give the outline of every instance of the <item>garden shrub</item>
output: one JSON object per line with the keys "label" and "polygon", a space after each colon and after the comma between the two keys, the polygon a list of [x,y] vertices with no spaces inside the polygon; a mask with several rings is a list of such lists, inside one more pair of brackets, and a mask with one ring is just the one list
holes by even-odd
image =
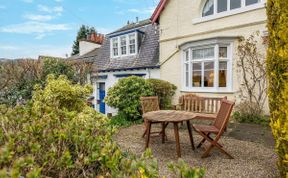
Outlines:
{"label": "garden shrub", "polygon": [[153,95],[153,89],[149,83],[143,78],[135,76],[131,76],[131,77],[124,78],[119,80],[115,85],[108,90],[107,95],[105,99],[105,103],[112,107],[116,108],[125,115],[125,117],[129,120],[136,120],[140,118],[141,118],[140,108],[141,104],[140,101],[140,97],[145,96],[149,96]]}
{"label": "garden shrub", "polygon": [[233,118],[234,119],[241,123],[252,123],[266,125],[266,126],[269,125],[270,119],[269,121],[269,117],[262,114],[262,112],[257,105],[252,103],[249,101],[245,102],[243,102],[236,105],[235,110],[236,110],[233,114],[232,116]]}
{"label": "garden shrub", "polygon": [[160,108],[163,109],[171,109],[171,103],[173,94],[174,95],[177,88],[175,85],[163,80],[157,79],[149,79],[147,80],[151,85],[156,96],[157,95],[159,97],[160,103]]}
{"label": "garden shrub", "polygon": [[172,162],[169,164],[168,165],[169,170],[173,172],[175,178],[200,178],[204,177],[205,173],[205,170],[201,168],[193,168],[193,169],[186,163],[181,159],[179,159],[177,163],[174,163]]}
{"label": "garden shrub", "polygon": [[56,79],[49,75],[47,82],[47,86],[43,89],[36,85],[32,101],[25,106],[19,106],[14,108],[10,108],[3,106],[0,107],[0,121],[1,125],[0,134],[0,177],[81,177],[158,177],[158,170],[156,160],[152,158],[151,153],[147,152],[139,159],[132,155],[122,153],[115,142],[111,138],[115,129],[109,125],[108,119],[85,104],[85,98],[92,92],[91,87],[87,86],[73,85],[64,75]]}
{"label": "garden shrub", "polygon": [[279,158],[278,165],[281,177],[288,177],[288,108],[288,64],[288,25],[288,5],[287,1],[279,0],[267,0],[268,32],[269,30],[268,42],[269,46],[267,56],[268,54],[267,63],[269,90],[268,94],[269,100],[269,104],[271,116],[271,126],[272,130],[276,143],[275,148]]}

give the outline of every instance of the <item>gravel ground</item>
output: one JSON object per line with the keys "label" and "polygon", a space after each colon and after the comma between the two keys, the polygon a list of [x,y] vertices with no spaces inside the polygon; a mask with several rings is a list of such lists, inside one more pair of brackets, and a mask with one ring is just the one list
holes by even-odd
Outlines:
{"label": "gravel ground", "polygon": [[[226,151],[227,151],[236,159],[228,159],[225,154],[220,153],[217,149],[213,149],[210,157],[201,160],[201,155],[203,152],[202,148],[192,151],[188,133],[185,126],[181,126],[180,133],[180,138],[182,159],[186,161],[191,167],[202,167],[206,169],[205,177],[209,178],[242,177],[260,178],[273,177],[277,177],[277,170],[276,165],[277,157],[273,150],[274,148],[265,146],[257,142],[245,141],[229,137],[229,129],[227,134],[221,138],[219,143],[223,144]],[[161,137],[151,137],[150,147],[152,150],[154,157],[157,158],[159,165],[159,170],[160,176],[172,177],[172,176],[167,168],[167,164],[172,161],[177,161],[174,133],[172,126],[168,127],[166,132],[169,140],[164,144],[161,143]],[[115,135],[115,139],[123,150],[130,151],[137,155],[141,155],[144,150],[145,139],[141,138],[141,136],[144,130],[143,125],[134,125],[127,128],[123,128]],[[194,132],[193,134],[195,145],[200,141],[201,137]],[[157,130],[158,128],[152,128]]]}

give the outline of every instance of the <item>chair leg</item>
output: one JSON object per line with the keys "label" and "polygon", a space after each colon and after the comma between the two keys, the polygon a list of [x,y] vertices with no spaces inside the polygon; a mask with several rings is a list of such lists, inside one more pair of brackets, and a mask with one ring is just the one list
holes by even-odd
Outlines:
{"label": "chair leg", "polygon": [[202,154],[201,158],[205,158],[209,156],[209,154],[214,146],[211,144],[207,150]]}
{"label": "chair leg", "polygon": [[149,146],[150,138],[151,126],[152,126],[151,122],[148,122],[147,127],[147,132],[146,136],[147,134],[146,139],[146,143],[145,148],[146,150]]}
{"label": "chair leg", "polygon": [[[202,145],[202,143],[203,145],[206,140],[204,137],[197,146],[197,148],[200,148]],[[206,133],[208,134],[204,134],[207,135],[209,138],[210,133]]]}

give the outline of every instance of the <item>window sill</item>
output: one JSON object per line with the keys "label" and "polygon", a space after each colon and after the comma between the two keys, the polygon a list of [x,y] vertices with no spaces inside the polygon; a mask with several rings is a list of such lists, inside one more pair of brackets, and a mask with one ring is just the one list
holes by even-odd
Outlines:
{"label": "window sill", "polygon": [[231,90],[224,90],[208,89],[203,90],[205,89],[183,89],[179,91],[182,92],[186,92],[201,93],[210,93],[225,94],[234,94],[235,92]]}
{"label": "window sill", "polygon": [[247,6],[243,8],[236,9],[225,12],[219,13],[218,14],[205,17],[196,18],[192,20],[192,23],[195,24],[199,24],[201,23],[210,21],[226,17],[238,14],[244,13],[248,11],[251,11],[263,8],[265,8],[265,2],[263,2],[253,5]]}

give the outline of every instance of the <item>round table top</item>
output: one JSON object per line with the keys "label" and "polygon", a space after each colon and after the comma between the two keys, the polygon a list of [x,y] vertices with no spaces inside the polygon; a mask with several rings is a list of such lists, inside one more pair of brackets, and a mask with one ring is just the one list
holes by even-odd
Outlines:
{"label": "round table top", "polygon": [[180,122],[189,120],[193,119],[197,116],[195,113],[183,111],[171,110],[160,110],[156,111],[148,112],[144,114],[143,113],[143,118],[149,121],[156,122]]}

